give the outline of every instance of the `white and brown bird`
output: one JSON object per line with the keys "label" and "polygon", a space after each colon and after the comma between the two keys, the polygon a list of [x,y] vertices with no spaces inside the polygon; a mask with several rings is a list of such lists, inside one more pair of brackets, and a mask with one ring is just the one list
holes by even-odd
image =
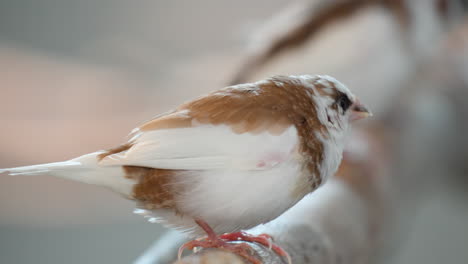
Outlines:
{"label": "white and brown bird", "polygon": [[[159,222],[196,236],[205,232],[209,235],[205,240],[190,242],[182,248],[192,248],[197,246],[220,247],[234,251],[254,262],[238,244],[227,244],[226,240],[239,239],[267,243],[267,236],[254,237],[238,231],[272,220],[317,188],[335,173],[341,161],[345,138],[351,121],[367,117],[370,113],[345,86],[332,77],[303,75],[299,76],[278,76],[257,82],[227,87],[181,105],[173,111],[163,114],[135,129],[128,142],[113,149],[88,154],[68,161],[0,170],[11,175],[30,175],[45,174],[107,187],[137,202],[136,213],[143,214],[153,222]],[[279,254],[286,255],[280,248],[274,247]],[[237,232],[233,234],[217,235],[228,232]]]}

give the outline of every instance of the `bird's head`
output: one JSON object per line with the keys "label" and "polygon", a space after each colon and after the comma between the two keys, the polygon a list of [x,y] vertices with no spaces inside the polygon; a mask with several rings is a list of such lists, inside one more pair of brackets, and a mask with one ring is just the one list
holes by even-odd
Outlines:
{"label": "bird's head", "polygon": [[320,123],[333,131],[340,132],[346,131],[350,122],[362,119],[372,115],[366,106],[364,106],[348,88],[340,82],[332,77],[324,75],[304,75],[296,77],[302,80],[301,81],[310,91],[308,93],[312,98],[316,106],[318,119],[319,119]]}

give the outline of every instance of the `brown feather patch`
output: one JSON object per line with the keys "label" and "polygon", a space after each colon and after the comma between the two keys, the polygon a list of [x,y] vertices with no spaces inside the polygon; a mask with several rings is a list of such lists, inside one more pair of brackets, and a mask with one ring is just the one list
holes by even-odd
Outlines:
{"label": "brown feather patch", "polygon": [[111,149],[107,150],[106,151],[102,153],[97,156],[98,161],[101,161],[106,157],[110,155],[119,153],[127,150],[131,148],[133,144],[132,145],[129,141],[128,143],[123,144]]}
{"label": "brown feather patch", "polygon": [[133,192],[133,198],[143,204],[146,209],[158,209],[163,208],[172,209],[176,209],[175,196],[177,194],[177,190],[173,184],[174,176],[177,171],[171,170],[157,169],[134,166],[123,166],[126,176],[136,180],[137,182],[134,187]]}
{"label": "brown feather patch", "polygon": [[139,129],[142,131],[148,131],[162,129],[168,129],[179,128],[190,127],[192,124],[192,117],[191,117],[182,113],[176,112],[166,115],[165,115],[150,121],[142,125]]}

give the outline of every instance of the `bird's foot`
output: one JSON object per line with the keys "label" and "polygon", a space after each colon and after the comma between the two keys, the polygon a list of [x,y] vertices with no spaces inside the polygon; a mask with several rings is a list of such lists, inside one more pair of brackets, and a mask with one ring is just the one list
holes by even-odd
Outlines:
{"label": "bird's foot", "polygon": [[273,238],[269,235],[267,234],[253,235],[240,231],[242,232],[229,233],[221,235],[220,238],[226,241],[238,241],[251,242],[258,243],[272,250],[278,255],[282,257],[286,258],[288,264],[292,263],[290,255],[282,248],[279,246],[273,243]]}
{"label": "bird's foot", "polygon": [[[244,258],[253,264],[262,264],[262,262],[257,258],[253,256],[253,250],[248,244],[244,243],[228,243],[229,240],[224,240],[219,237],[215,238],[206,237],[199,239],[190,241],[182,245],[179,249],[178,255],[178,259],[180,259],[182,254],[185,249],[193,250],[193,249],[198,247],[205,248],[219,248],[231,252],[240,256]],[[232,241],[238,241],[237,239]]]}
{"label": "bird's foot", "polygon": [[261,264],[260,260],[253,256],[253,251],[252,247],[245,243],[228,243],[231,242],[248,242],[257,243],[269,248],[270,249],[280,256],[286,258],[288,264],[292,264],[289,254],[279,246],[274,244],[272,240],[272,237],[266,234],[261,234],[256,236],[248,234],[244,232],[236,232],[234,233],[227,233],[213,238],[207,237],[187,242],[180,247],[178,256],[180,260],[183,250],[187,249],[191,250],[197,247],[206,248],[220,248],[238,255],[244,258],[254,264]]}

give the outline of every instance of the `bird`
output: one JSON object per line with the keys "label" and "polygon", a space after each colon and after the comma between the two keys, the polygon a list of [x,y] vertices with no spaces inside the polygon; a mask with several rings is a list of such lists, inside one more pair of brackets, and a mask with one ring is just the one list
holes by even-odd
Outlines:
{"label": "bird", "polygon": [[292,75],[288,76],[276,76],[255,82],[225,87],[185,103],[142,124],[131,132],[128,141],[114,148],[84,155],[67,161],[5,169],[0,169],[0,173],[12,175],[34,175],[45,174],[106,187],[136,202],[135,213],[142,215],[152,222],[158,222],[186,233],[192,238],[206,234],[206,238],[188,242],[180,248],[179,257],[183,250],[198,247],[217,247],[232,251],[254,263],[259,263],[249,255],[243,244],[227,244],[233,240],[257,242],[269,246],[282,256],[289,258],[288,253],[272,243],[272,238],[265,234],[254,236],[242,231],[276,218],[304,197],[324,184],[336,171],[342,159],[343,150],[351,122],[368,117],[372,114],[345,85],[332,77],[324,75]]}

